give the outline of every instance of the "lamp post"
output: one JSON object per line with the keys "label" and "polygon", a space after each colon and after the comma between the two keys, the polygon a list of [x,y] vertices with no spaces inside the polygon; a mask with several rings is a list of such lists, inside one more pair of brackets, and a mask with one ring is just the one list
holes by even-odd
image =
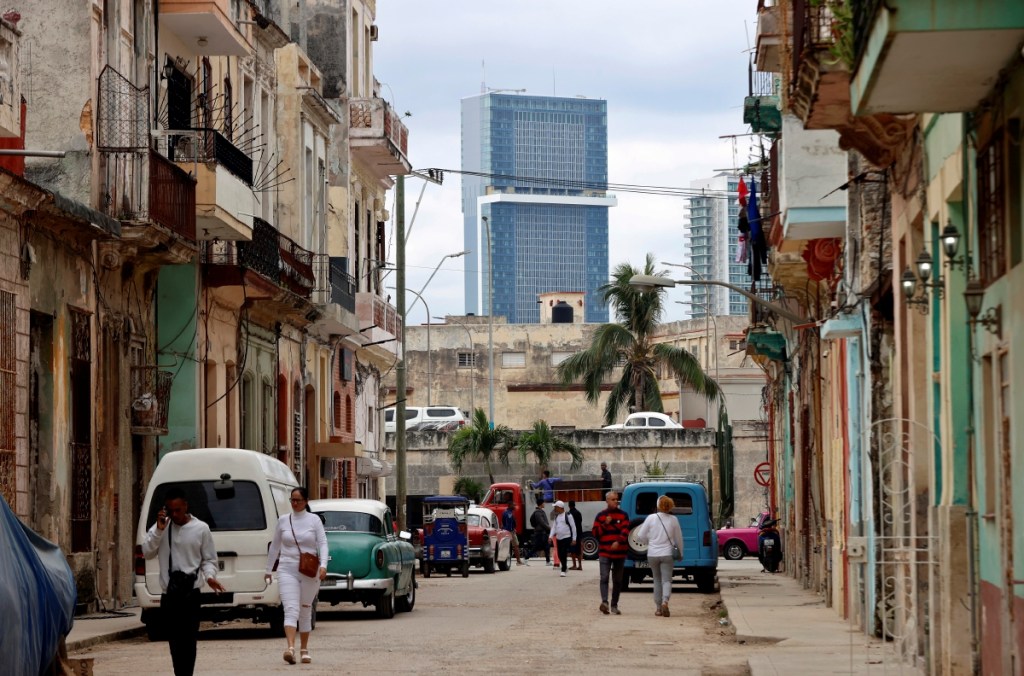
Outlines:
{"label": "lamp post", "polygon": [[[706,298],[704,306],[705,316],[705,363],[707,368],[710,368],[710,342],[711,338],[710,331],[710,323],[712,320],[712,314],[711,309],[712,299],[708,285],[704,283]],[[665,262],[664,265],[686,269],[697,277],[700,282],[705,282],[706,278],[699,272],[691,266]],[[718,368],[719,356],[718,351],[719,351],[717,327],[717,322],[715,319],[715,378],[717,384],[719,379],[719,372]],[[706,424],[710,423],[710,400],[707,400]],[[680,415],[681,413],[681,401],[680,403]]]}
{"label": "lamp post", "polygon": [[[430,322],[430,314],[429,307],[427,303],[420,293],[407,288],[406,291],[415,295],[418,301],[423,303],[427,311],[427,369],[427,406],[432,406],[432,380],[433,376],[432,367],[432,360]],[[387,287],[396,290],[395,287]]]}
{"label": "lamp post", "polygon": [[469,341],[470,351],[472,363],[470,399],[471,404],[470,408],[471,418],[475,411],[475,381],[476,361],[475,344],[469,328],[465,323],[458,321],[450,317],[432,317],[435,319],[443,321],[447,323],[449,321],[460,326],[466,331]]}
{"label": "lamp post", "polygon": [[628,283],[641,291],[650,292],[662,288],[672,288],[678,285],[710,285],[721,286],[742,295],[752,302],[773,312],[795,323],[808,325],[816,323],[812,319],[801,316],[783,307],[765,300],[742,288],[719,280],[675,280],[664,277],[648,275],[634,275]]}
{"label": "lamp post", "polygon": [[[445,255],[439,262],[427,280],[420,289],[416,299],[419,300],[421,295],[432,280],[445,260],[449,258],[457,258],[471,253],[471,250],[464,250],[459,252]],[[409,311],[415,306],[416,302],[415,300],[407,310],[406,317]],[[428,311],[428,320],[429,318],[429,309]]]}
{"label": "lamp post", "polygon": [[491,233],[487,216],[481,217],[485,229],[487,244],[488,291],[488,359],[489,411],[489,418],[492,429],[494,425],[494,365],[493,342],[493,318],[494,314],[493,301],[493,253],[491,245]]}

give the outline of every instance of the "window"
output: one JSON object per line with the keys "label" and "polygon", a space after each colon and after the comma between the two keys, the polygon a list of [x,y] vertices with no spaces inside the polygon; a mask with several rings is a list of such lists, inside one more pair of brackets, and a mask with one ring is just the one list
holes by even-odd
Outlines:
{"label": "window", "polygon": [[551,366],[557,366],[571,357],[574,354],[571,352],[555,351],[551,353]]}
{"label": "window", "polygon": [[525,356],[525,352],[504,352],[502,355],[502,368],[525,368],[526,363]]}
{"label": "window", "polygon": [[477,366],[477,362],[475,353],[465,352],[460,352],[457,356],[457,364],[458,368],[472,368]]}
{"label": "window", "polygon": [[999,278],[1006,272],[1004,196],[1005,182],[1003,159],[1003,134],[1001,130],[993,136],[988,145],[979,151],[977,160],[978,180],[978,237],[980,272],[980,279],[987,284]]}
{"label": "window", "polygon": [[235,480],[229,489],[215,488],[216,481],[193,481],[162,484],[155,489],[147,520],[147,529],[156,521],[156,514],[164,505],[164,496],[170,487],[180,487],[185,493],[190,513],[209,525],[211,531],[264,530],[266,526],[265,512],[259,488],[255,482]]}

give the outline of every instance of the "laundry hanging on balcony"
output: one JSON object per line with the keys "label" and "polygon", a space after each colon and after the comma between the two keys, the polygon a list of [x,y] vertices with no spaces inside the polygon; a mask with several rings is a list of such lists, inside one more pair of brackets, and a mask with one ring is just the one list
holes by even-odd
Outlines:
{"label": "laundry hanging on balcony", "polygon": [[754,282],[760,281],[764,267],[767,263],[767,244],[762,226],[761,218],[758,206],[756,180],[751,179],[750,192],[746,213],[750,231],[749,236],[749,247],[750,255],[748,265],[748,271]]}

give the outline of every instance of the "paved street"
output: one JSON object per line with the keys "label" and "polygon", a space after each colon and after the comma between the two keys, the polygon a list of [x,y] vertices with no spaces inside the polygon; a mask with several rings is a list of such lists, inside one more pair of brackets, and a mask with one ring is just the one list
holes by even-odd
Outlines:
{"label": "paved street", "polygon": [[[490,575],[474,570],[467,580],[457,576],[421,579],[417,604],[411,614],[397,614],[393,620],[377,620],[370,609],[346,605],[342,611],[321,612],[310,644],[314,664],[289,666],[280,657],[286,643],[264,627],[243,623],[204,626],[200,641],[197,674],[308,673],[356,674],[363,673],[493,673],[505,671],[622,674],[635,672],[727,676],[747,674],[748,647],[736,644],[731,626],[720,626],[720,597],[700,594],[690,585],[677,585],[671,605],[672,618],[655,617],[650,583],[633,587],[620,600],[621,616],[599,614],[598,563],[587,561],[582,572],[571,571],[566,579],[534,560],[532,565]],[[94,674],[170,674],[171,666],[167,645],[139,637],[72,652],[75,657],[94,657]]]}

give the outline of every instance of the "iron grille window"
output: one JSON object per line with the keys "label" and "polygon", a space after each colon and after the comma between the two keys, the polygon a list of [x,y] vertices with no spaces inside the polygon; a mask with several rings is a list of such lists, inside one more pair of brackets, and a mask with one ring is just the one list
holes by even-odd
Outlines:
{"label": "iron grille window", "polygon": [[978,235],[980,278],[983,283],[988,284],[1002,276],[1006,271],[1004,224],[1004,200],[1005,174],[1003,162],[1003,133],[1001,129],[993,137],[987,146],[979,152],[977,163],[979,180]]}
{"label": "iron grille window", "polygon": [[71,543],[73,552],[91,552],[92,498],[92,467],[91,426],[92,412],[91,364],[91,339],[90,314],[71,308],[70,314],[71,326],[71,359],[70,370],[71,392],[71,471],[72,475],[71,498]]}
{"label": "iron grille window", "polygon": [[475,353],[465,352],[460,352],[458,355],[458,368],[472,368],[477,366],[477,362]]}

